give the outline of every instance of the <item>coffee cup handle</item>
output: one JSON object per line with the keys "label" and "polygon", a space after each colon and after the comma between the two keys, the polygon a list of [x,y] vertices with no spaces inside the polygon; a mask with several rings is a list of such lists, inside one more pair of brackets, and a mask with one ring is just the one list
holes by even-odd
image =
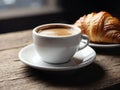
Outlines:
{"label": "coffee cup handle", "polygon": [[[88,36],[84,34],[82,34],[81,37],[82,38],[80,44],[78,51],[79,50],[80,50],[84,48],[89,45],[89,41],[90,43]],[[82,43],[83,45],[81,45]],[[83,44],[83,43],[84,43],[85,44]]]}

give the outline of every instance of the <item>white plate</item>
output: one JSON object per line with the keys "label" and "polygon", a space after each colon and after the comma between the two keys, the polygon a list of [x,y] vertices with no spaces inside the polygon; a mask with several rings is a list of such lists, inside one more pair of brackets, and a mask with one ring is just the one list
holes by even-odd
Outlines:
{"label": "white plate", "polygon": [[43,62],[41,57],[39,56],[38,55],[35,50],[34,47],[34,45],[32,44],[29,45],[20,50],[19,55],[19,59],[24,63],[34,68],[42,70],[56,71],[60,71],[69,70],[78,69],[86,66],[92,63],[96,56],[96,52],[90,47],[88,46],[85,48],[77,52],[76,53],[71,60],[67,63],[55,65],[56,64],[50,64]]}
{"label": "white plate", "polygon": [[120,47],[120,44],[100,44],[94,43],[90,43],[89,46],[97,48],[115,48]]}

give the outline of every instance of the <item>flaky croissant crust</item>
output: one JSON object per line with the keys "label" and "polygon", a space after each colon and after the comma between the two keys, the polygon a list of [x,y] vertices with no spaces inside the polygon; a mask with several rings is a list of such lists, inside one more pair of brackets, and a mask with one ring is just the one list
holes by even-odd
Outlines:
{"label": "flaky croissant crust", "polygon": [[85,15],[84,16],[79,18],[74,24],[75,25],[79,27],[80,28],[81,28],[83,34],[87,34],[89,37],[91,42],[98,43],[120,43],[120,22],[118,18],[114,17],[110,14],[108,12],[102,11],[98,13],[92,12],[91,14]]}

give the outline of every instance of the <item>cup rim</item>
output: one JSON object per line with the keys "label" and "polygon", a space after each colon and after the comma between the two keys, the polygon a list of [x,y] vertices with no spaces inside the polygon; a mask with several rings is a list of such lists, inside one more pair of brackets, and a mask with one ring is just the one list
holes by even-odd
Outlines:
{"label": "cup rim", "polygon": [[[34,34],[41,37],[52,38],[64,38],[71,37],[81,34],[81,29],[78,27],[71,24],[59,23],[49,23],[47,24],[43,24],[38,26],[33,29],[33,34]],[[61,25],[71,27],[76,29],[80,31],[79,32],[75,34],[66,36],[52,36],[42,35],[38,34],[36,30],[39,28],[47,26],[48,25],[52,25],[50,26],[55,25],[59,25],[57,26]]]}

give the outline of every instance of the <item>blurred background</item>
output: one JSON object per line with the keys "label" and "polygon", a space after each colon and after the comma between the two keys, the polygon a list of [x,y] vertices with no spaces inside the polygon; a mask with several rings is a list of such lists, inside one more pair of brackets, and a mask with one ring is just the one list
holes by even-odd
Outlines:
{"label": "blurred background", "polygon": [[28,29],[32,29],[37,26],[42,24],[49,23],[53,23],[57,22],[62,23],[66,23],[73,24],[77,19],[85,14],[87,14],[93,12],[106,11],[110,13],[114,16],[120,18],[120,9],[119,0],[0,0],[0,33],[3,33],[17,31]]}

